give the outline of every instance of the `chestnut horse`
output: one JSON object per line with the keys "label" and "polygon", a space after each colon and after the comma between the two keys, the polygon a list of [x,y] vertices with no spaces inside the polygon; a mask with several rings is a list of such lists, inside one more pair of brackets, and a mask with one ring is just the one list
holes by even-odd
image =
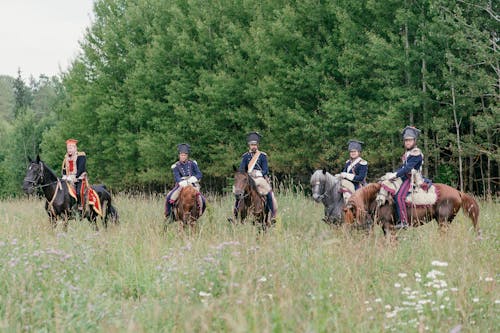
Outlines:
{"label": "chestnut horse", "polygon": [[246,173],[235,171],[234,180],[233,192],[236,198],[237,202],[235,209],[235,216],[242,224],[248,216],[252,216],[253,218],[252,222],[259,225],[263,231],[267,230],[272,225],[271,220],[271,214],[267,209],[265,203],[266,202],[265,198],[258,193],[256,185],[252,177]]}
{"label": "chestnut horse", "polygon": [[200,218],[203,213],[205,208],[203,202],[200,192],[192,185],[189,185],[184,187],[180,190],[179,197],[176,203],[173,208],[175,220],[179,222],[179,228],[184,229],[190,227],[193,232],[195,228],[197,220]]}
{"label": "chestnut horse", "polygon": [[[409,205],[408,210],[408,218],[410,225],[416,227],[435,219],[438,223],[442,231],[452,222],[461,207],[464,213],[472,222],[474,229],[478,235],[480,235],[479,222],[479,206],[474,198],[449,186],[444,184],[434,183],[437,193],[439,193],[437,201],[434,204],[426,206],[417,206]],[[381,187],[381,183],[371,183],[357,191],[350,197],[344,210],[346,223],[351,224],[355,223],[362,226],[370,226],[371,222],[375,222],[381,225],[385,236],[388,232],[394,232],[397,218],[397,214],[394,201],[391,195],[382,206],[377,207],[376,197]]]}

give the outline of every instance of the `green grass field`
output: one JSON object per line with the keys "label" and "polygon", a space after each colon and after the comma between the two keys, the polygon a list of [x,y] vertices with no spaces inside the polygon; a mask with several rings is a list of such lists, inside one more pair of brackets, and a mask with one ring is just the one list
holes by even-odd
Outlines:
{"label": "green grass field", "polygon": [[398,244],[388,244],[378,226],[372,236],[330,227],[321,222],[323,206],[302,195],[284,192],[278,196],[281,220],[269,233],[260,236],[253,225],[230,226],[226,221],[232,206],[232,197],[209,197],[209,206],[194,235],[180,234],[174,225],[163,228],[163,198],[118,196],[115,203],[120,213],[121,225],[96,233],[86,221],[71,221],[68,233],[50,227],[41,200],[0,201],[0,331],[70,332],[75,331],[126,332],[291,332],[448,332],[461,324],[461,332],[500,332],[500,251],[499,240],[500,204],[482,202],[480,222],[484,238],[478,242],[469,222],[460,212],[446,235],[440,235],[436,223],[401,232]]}

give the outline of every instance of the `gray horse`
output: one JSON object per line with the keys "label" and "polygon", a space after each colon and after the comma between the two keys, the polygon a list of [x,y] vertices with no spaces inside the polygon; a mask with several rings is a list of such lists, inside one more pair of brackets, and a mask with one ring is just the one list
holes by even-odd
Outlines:
{"label": "gray horse", "polygon": [[311,183],[313,199],[317,202],[322,202],[325,207],[325,215],[323,219],[327,224],[341,224],[343,220],[343,213],[344,203],[343,198],[340,192],[341,179],[340,178],[329,173],[324,169],[322,170],[316,170],[311,177],[310,183]]}

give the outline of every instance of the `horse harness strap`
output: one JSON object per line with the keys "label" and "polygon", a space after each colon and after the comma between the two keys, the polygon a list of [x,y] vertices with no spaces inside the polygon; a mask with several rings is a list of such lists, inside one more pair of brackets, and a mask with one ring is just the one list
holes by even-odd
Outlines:
{"label": "horse harness strap", "polygon": [[[324,191],[321,195],[320,193],[320,199],[322,199],[326,197],[328,197],[326,185],[324,187]],[[317,180],[316,185],[321,185],[321,183],[322,182],[318,181]],[[326,184],[326,181],[325,182]]]}
{"label": "horse harness strap", "polygon": [[48,207],[50,210],[53,216],[57,216],[56,215],[53,205],[53,201],[54,202],[58,192],[58,190],[62,190],[62,186],[60,181],[58,178],[57,182],[57,186],[56,186],[54,194],[52,198],[48,203]]}

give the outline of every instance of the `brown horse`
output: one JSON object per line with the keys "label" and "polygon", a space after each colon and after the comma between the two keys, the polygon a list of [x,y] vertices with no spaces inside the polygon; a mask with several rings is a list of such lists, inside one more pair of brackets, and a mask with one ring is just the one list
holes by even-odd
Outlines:
{"label": "brown horse", "polygon": [[253,179],[246,173],[235,171],[234,180],[233,192],[236,198],[237,202],[235,209],[235,216],[242,224],[247,217],[251,216],[253,224],[257,224],[265,231],[272,225],[271,220],[271,213],[266,209],[265,198],[258,193],[256,185]]}
{"label": "brown horse", "polygon": [[204,211],[204,205],[202,200],[201,193],[193,186],[189,185],[182,188],[179,194],[179,197],[176,204],[173,208],[175,219],[179,224],[180,229],[184,229],[190,227],[193,232],[195,229],[197,220],[200,218]]}
{"label": "brown horse", "polygon": [[[425,206],[408,206],[408,216],[410,225],[416,227],[435,219],[439,225],[441,230],[446,229],[461,208],[465,215],[471,219],[474,228],[478,235],[480,235],[479,222],[479,206],[474,198],[447,185],[443,184],[435,183],[437,193],[439,193],[437,201],[433,205]],[[395,230],[394,226],[397,218],[395,203],[391,195],[383,206],[377,207],[376,197],[381,187],[381,183],[370,183],[353,194],[348,201],[344,210],[346,223],[351,224],[355,223],[361,226],[370,226],[371,222],[376,222],[381,225],[385,236],[389,230],[392,234]]]}

